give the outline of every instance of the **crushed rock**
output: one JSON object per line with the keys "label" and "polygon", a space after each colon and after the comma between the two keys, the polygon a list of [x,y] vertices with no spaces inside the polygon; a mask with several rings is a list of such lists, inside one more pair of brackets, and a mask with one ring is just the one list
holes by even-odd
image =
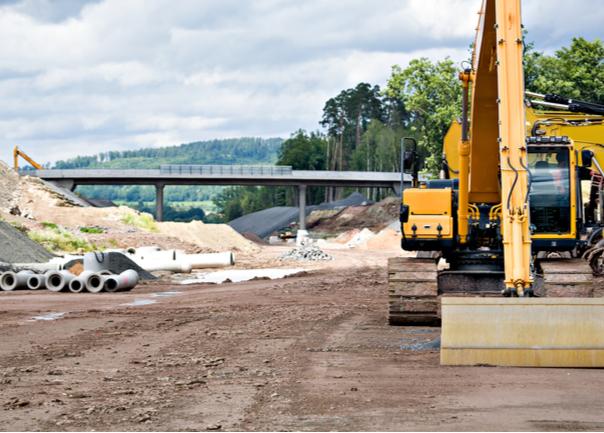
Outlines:
{"label": "crushed rock", "polygon": [[326,253],[317,246],[315,245],[301,245],[280,256],[279,260],[295,260],[314,261],[318,261],[333,260],[332,256]]}

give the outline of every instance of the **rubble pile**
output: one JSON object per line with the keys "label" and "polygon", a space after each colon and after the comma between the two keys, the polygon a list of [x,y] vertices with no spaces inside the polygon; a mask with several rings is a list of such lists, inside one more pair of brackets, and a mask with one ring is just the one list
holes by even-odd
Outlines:
{"label": "rubble pile", "polygon": [[332,256],[326,253],[317,246],[315,245],[302,245],[295,248],[280,257],[280,260],[289,260],[312,261],[316,261],[333,260]]}

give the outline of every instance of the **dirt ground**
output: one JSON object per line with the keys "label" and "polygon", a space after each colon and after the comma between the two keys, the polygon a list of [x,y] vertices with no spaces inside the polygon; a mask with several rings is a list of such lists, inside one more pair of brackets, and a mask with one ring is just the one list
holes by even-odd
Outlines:
{"label": "dirt ground", "polygon": [[[265,280],[223,285],[181,285],[162,283],[144,284],[128,294],[70,294],[26,291],[0,294],[0,430],[490,430],[604,430],[604,373],[594,369],[539,369],[439,366],[438,328],[389,327],[386,323],[385,254],[356,251],[335,251],[336,261],[311,265],[308,274],[279,280]],[[66,313],[55,320],[33,320],[49,313]]]}

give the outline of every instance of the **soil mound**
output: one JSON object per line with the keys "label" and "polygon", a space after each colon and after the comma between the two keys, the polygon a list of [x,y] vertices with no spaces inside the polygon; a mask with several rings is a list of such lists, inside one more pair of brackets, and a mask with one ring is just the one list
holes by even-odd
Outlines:
{"label": "soil mound", "polygon": [[217,251],[238,251],[246,253],[252,253],[257,252],[261,249],[255,244],[241,235],[231,227],[225,224],[205,224],[200,221],[193,221],[189,223],[175,222],[168,222],[156,223],[160,233],[177,238],[181,240],[195,244],[200,247],[207,248]]}

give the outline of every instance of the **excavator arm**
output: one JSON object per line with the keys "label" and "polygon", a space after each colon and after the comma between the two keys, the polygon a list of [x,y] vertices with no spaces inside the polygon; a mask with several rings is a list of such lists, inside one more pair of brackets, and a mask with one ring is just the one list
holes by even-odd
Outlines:
{"label": "excavator arm", "polygon": [[35,161],[28,155],[23,151],[18,148],[18,146],[15,146],[13,152],[14,170],[17,171],[19,170],[19,157],[20,157],[27,161],[33,167],[38,170],[42,169],[41,165]]}
{"label": "excavator arm", "polygon": [[459,199],[458,216],[460,240],[463,245],[468,232],[468,210],[471,203],[501,203],[501,228],[503,243],[506,291],[522,297],[532,286],[531,246],[528,195],[529,186],[525,129],[520,0],[485,0],[482,7],[475,46],[473,71],[467,71],[460,75],[464,90],[464,102],[467,101],[468,83],[472,82],[472,119],[470,135],[467,131],[467,104],[464,103],[461,138],[459,142]]}

